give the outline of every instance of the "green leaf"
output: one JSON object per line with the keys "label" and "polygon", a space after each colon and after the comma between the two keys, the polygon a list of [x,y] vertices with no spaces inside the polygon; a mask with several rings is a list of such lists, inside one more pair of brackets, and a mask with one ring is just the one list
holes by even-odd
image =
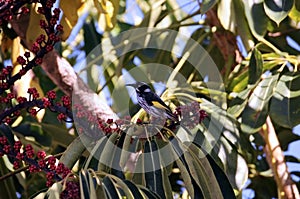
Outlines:
{"label": "green leaf", "polygon": [[285,155],[285,159],[287,162],[296,163],[300,163],[300,159],[293,156],[287,155]]}
{"label": "green leaf", "polygon": [[231,115],[214,104],[208,101],[204,100],[201,105],[201,109],[205,110],[209,115],[210,120],[206,118],[203,122],[204,128],[199,130],[194,140],[194,143],[201,147],[205,151],[210,154],[219,167],[223,168],[233,188],[240,190],[245,184],[248,177],[248,168],[246,163],[242,156],[238,153],[244,151],[249,148],[252,148],[248,140],[246,142],[240,134],[238,127],[236,119]]}
{"label": "green leaf", "polygon": [[298,124],[300,124],[300,108],[299,104],[300,98],[300,72],[288,72],[283,74],[280,79],[276,87],[275,92],[272,98],[270,106],[270,115],[273,121],[280,126],[287,128],[292,128]]}
{"label": "green leaf", "polygon": [[98,197],[97,198],[96,186],[97,186],[93,176],[92,177],[91,173],[88,172],[88,178],[89,182],[88,180],[89,186],[89,198],[92,199],[97,199]]}
{"label": "green leaf", "polygon": [[209,154],[205,156],[209,162],[211,167],[218,182],[224,198],[235,198],[234,192],[232,187],[226,175],[222,169],[216,163]]}
{"label": "green leaf", "polygon": [[[235,17],[236,19],[236,24],[237,34],[240,35],[242,41],[247,52],[249,52],[251,48],[252,48],[254,44],[252,35],[251,34],[250,30],[245,17],[243,5],[243,2],[239,0],[233,0]],[[226,2],[225,0],[224,2]]]}
{"label": "green leaf", "polygon": [[264,0],[264,7],[265,11],[269,18],[276,22],[277,24],[277,25],[287,16],[289,12],[292,8],[294,3],[294,0]]}
{"label": "green leaf", "polygon": [[267,118],[268,112],[269,101],[271,98],[274,91],[274,88],[276,84],[277,79],[278,81],[279,74],[275,74],[263,79],[257,86],[253,91],[249,98],[248,103],[248,104],[242,113],[241,117],[242,119],[241,124],[241,128],[243,132],[250,133],[254,133],[258,131],[265,122],[266,118]]}
{"label": "green leaf", "polygon": [[135,199],[142,199],[143,197],[139,189],[138,188],[135,184],[128,180],[124,180],[124,182],[130,190],[132,194]]}
{"label": "green leaf", "polygon": [[106,191],[106,196],[109,198],[122,198],[122,197],[116,186],[113,182],[111,178],[107,176],[105,178],[104,176],[103,183],[104,187]]}
{"label": "green leaf", "polygon": [[281,128],[276,131],[277,133],[278,131],[278,139],[280,143],[281,148],[285,151],[289,149],[288,148],[289,144],[295,141],[296,141],[300,140],[300,136],[294,133],[293,133],[291,129]]}
{"label": "green leaf", "polygon": [[84,170],[83,170],[79,173],[79,177],[80,191],[81,197],[79,198],[85,199],[89,199],[92,194],[90,192],[90,179],[89,181],[90,176],[89,172],[88,172]]}
{"label": "green leaf", "polygon": [[251,184],[247,187],[254,190],[256,199],[257,198],[278,198],[278,193],[276,183],[273,176],[271,177],[264,177],[260,175],[258,175],[251,179]]}
{"label": "green leaf", "polygon": [[296,22],[296,23],[300,21],[300,1],[294,1],[294,4],[291,10],[288,15],[289,15],[290,18]]}
{"label": "green leaf", "polygon": [[43,131],[52,136],[53,141],[58,143],[59,144],[64,147],[67,147],[75,138],[75,136],[73,136],[68,133],[68,129],[65,126],[61,125],[55,125],[51,124],[41,123],[41,124]]}
{"label": "green leaf", "polygon": [[219,107],[216,105],[204,99],[203,98],[203,102],[201,104],[201,109],[205,110],[209,115],[210,119],[211,120],[205,119],[203,122],[204,128],[199,127],[199,130],[202,131],[204,136],[205,136],[205,140],[202,142],[201,133],[197,133],[196,138],[195,136],[195,141],[198,144],[202,145],[203,149],[208,152],[212,150],[214,146],[212,145],[216,142],[215,141],[219,139],[225,129],[226,130],[232,133],[233,136],[231,140],[233,144],[238,144],[239,142],[239,131],[237,127],[237,123],[236,118],[235,118],[224,110]]}
{"label": "green leaf", "polygon": [[133,128],[129,128],[129,129],[125,134],[124,132],[125,136],[123,144],[122,149],[120,156],[120,163],[119,163],[121,168],[125,168],[126,164],[128,161],[130,157],[129,157],[131,153],[134,153],[130,151],[130,147],[132,146],[132,139],[131,135],[129,131],[133,130]]}
{"label": "green leaf", "polygon": [[258,48],[254,48],[251,55],[250,59],[249,68],[249,75],[248,84],[256,84],[256,83],[260,78],[262,74],[263,66],[263,62],[261,53],[256,49]]}
{"label": "green leaf", "polygon": [[265,13],[263,6],[263,0],[257,0],[259,1],[253,0],[246,0],[248,1],[243,1],[245,10],[245,14],[251,31],[253,35],[257,38],[260,38],[264,36],[267,30],[268,18]]}
{"label": "green leaf", "polygon": [[145,188],[141,186],[138,187],[144,192],[142,193],[144,193],[146,197],[143,198],[154,199],[160,199],[160,197],[156,194],[155,193],[150,191],[150,190]]}
{"label": "green leaf", "polygon": [[246,106],[248,102],[248,97],[250,94],[252,90],[252,87],[248,87],[248,88],[239,93],[230,103],[229,108],[228,106],[227,112],[232,115],[236,118],[238,118],[243,111]]}
{"label": "green leaf", "polygon": [[183,152],[181,148],[176,139],[175,137],[172,142],[172,153],[179,157],[176,161],[176,163],[178,167],[180,170],[182,178],[185,184],[185,186],[189,194],[192,198],[196,198],[195,195],[198,194],[202,196],[202,192],[198,185],[196,184],[191,175],[189,170],[188,169],[188,165],[183,155],[182,156]]}
{"label": "green leaf", "polygon": [[[154,140],[150,140],[152,141],[146,141],[145,143],[144,154],[146,154],[144,161],[145,172],[144,175],[145,175],[146,187],[158,194],[161,198],[165,198],[162,181],[162,174],[160,158],[159,156],[157,144]],[[150,158],[148,157],[150,154]]]}
{"label": "green leaf", "polygon": [[41,124],[33,122],[25,122],[13,128],[13,130],[23,135],[24,136],[30,136],[34,137],[37,142],[42,145],[46,146],[50,146],[52,141],[52,138],[49,134],[44,131],[41,125]]}
{"label": "green leaf", "polygon": [[185,143],[189,149],[184,155],[191,173],[193,174],[192,177],[201,188],[204,198],[223,198],[223,195],[220,188],[213,171],[210,164],[207,159],[205,155],[201,150],[200,148],[195,145],[191,143]]}
{"label": "green leaf", "polygon": [[200,6],[200,13],[203,14],[204,14],[214,6],[218,1],[216,0],[203,0]]}
{"label": "green leaf", "polygon": [[234,92],[240,92],[245,89],[248,85],[248,83],[249,75],[247,70],[244,71],[239,75],[232,80],[229,85],[229,90],[232,90]]}
{"label": "green leaf", "polygon": [[126,198],[130,199],[134,199],[133,194],[131,190],[124,181],[124,180],[116,176],[111,175],[110,177],[109,175],[109,179],[113,180],[112,181],[112,182],[116,188],[118,188],[119,193]]}
{"label": "green leaf", "polygon": [[[214,161],[216,162],[214,157],[214,153],[217,153],[223,164],[224,171],[231,185],[234,189],[241,190],[245,185],[248,179],[248,166],[243,156],[239,153],[241,150],[238,151],[236,147],[231,143],[232,136],[228,136],[227,137],[228,133],[224,133],[224,136],[221,137],[215,147],[214,152],[211,157],[214,158]],[[243,146],[242,150],[250,149],[252,147],[249,142],[239,141]],[[218,166],[220,167],[219,163]]]}
{"label": "green leaf", "polygon": [[[0,181],[0,186],[1,198],[17,199],[16,190],[16,186],[15,188],[14,182],[12,177],[11,177],[4,180]],[[5,165],[5,164],[2,158],[0,160],[0,176],[2,176],[10,172]]]}
{"label": "green leaf", "polygon": [[226,1],[219,1],[218,6],[217,12],[218,18],[220,21],[220,22],[225,29],[231,31],[231,32],[235,32],[236,28],[236,13],[234,9],[234,7],[233,0],[230,0]]}

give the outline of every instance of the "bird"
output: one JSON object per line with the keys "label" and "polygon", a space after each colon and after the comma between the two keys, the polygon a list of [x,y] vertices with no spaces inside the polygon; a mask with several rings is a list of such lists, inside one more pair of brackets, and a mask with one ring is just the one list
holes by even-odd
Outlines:
{"label": "bird", "polygon": [[135,82],[137,83],[130,84],[126,84],[126,86],[129,86],[134,87],[137,95],[137,99],[138,103],[149,115],[154,117],[156,118],[160,118],[169,119],[175,122],[178,122],[178,117],[171,111],[170,107],[166,105],[158,95],[154,92],[152,90],[149,85],[144,82]]}

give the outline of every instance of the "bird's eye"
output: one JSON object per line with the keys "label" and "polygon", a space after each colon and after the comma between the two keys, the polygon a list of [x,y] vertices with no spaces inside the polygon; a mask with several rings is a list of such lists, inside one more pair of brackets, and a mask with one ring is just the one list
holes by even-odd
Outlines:
{"label": "bird's eye", "polygon": [[146,93],[151,92],[151,89],[147,88],[143,91],[146,92],[148,92]]}

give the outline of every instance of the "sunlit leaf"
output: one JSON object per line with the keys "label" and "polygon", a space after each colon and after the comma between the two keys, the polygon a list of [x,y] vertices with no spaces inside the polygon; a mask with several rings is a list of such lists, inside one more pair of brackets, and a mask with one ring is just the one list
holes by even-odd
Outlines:
{"label": "sunlit leaf", "polygon": [[237,95],[230,103],[230,105],[227,110],[228,113],[236,117],[236,118],[242,113],[248,102],[248,97],[250,94],[253,88],[249,87],[248,88],[244,90],[237,94]]}
{"label": "sunlit leaf", "polygon": [[67,0],[61,0],[60,3],[60,8],[62,9],[63,13],[60,23],[63,27],[63,32],[61,36],[61,37],[64,42],[69,36],[73,28],[76,24],[79,16],[79,13],[83,6],[83,0],[75,0],[71,3]]}
{"label": "sunlit leaf", "polygon": [[296,22],[299,22],[300,20],[300,1],[294,1],[294,4],[290,12],[289,12],[288,16]]}
{"label": "sunlit leaf", "polygon": [[254,0],[250,0],[246,1],[243,1],[245,10],[245,14],[248,21],[249,26],[252,33],[256,38],[263,37],[265,34],[267,30],[268,18],[265,13],[263,6],[263,1],[261,0],[256,1]]}
{"label": "sunlit leaf", "polygon": [[241,123],[241,128],[244,132],[249,133],[254,133],[258,131],[263,124],[264,124],[268,114],[269,99],[270,100],[274,91],[279,74],[275,74],[265,78],[257,85],[251,94],[248,101],[248,104],[244,110],[241,115],[242,120]]}
{"label": "sunlit leaf", "polygon": [[94,4],[96,8],[98,11],[99,16],[98,21],[99,26],[105,31],[109,31],[110,30],[115,26],[117,18],[116,18],[119,8],[119,1],[117,0],[94,0]]}
{"label": "sunlit leaf", "polygon": [[219,1],[218,6],[217,12],[218,16],[219,19],[223,27],[227,30],[232,31],[230,32],[235,32],[236,28],[236,17],[235,14],[237,13],[233,11],[235,11],[234,8],[233,0],[226,0],[228,1],[222,0],[224,1]]}
{"label": "sunlit leaf", "polygon": [[271,19],[277,23],[277,25],[287,16],[289,12],[292,8],[294,1],[295,0],[264,0],[264,9],[269,18]]}
{"label": "sunlit leaf", "polygon": [[240,92],[245,89],[248,85],[248,80],[249,76],[248,71],[243,71],[243,72],[232,80],[229,86],[229,89],[233,91],[234,92]]}
{"label": "sunlit leaf", "polygon": [[34,3],[36,4],[32,4],[30,10],[30,18],[29,23],[26,34],[26,39],[29,44],[30,47],[42,33],[45,36],[47,40],[47,35],[44,30],[40,27],[40,20],[45,20],[45,16],[38,13],[37,10],[41,5],[38,3]]}
{"label": "sunlit leaf", "polygon": [[210,154],[213,159],[221,168],[225,168],[224,170],[233,188],[240,189],[243,187],[246,182],[248,175],[248,170],[246,162],[238,152],[244,148],[251,147],[250,143],[242,139],[237,124],[237,120],[231,115],[224,110],[212,103],[205,100],[201,105],[201,108],[206,111],[209,115],[209,119],[203,121],[204,128],[199,128],[200,133],[199,131],[196,135],[194,142],[196,144],[208,153]]}
{"label": "sunlit leaf", "polygon": [[4,55],[5,54],[9,51],[12,46],[12,44],[13,40],[11,39],[6,35],[2,34],[0,38],[1,38],[0,44],[1,46],[1,51]]}
{"label": "sunlit leaf", "polygon": [[46,197],[44,198],[53,199],[58,199],[60,198],[60,194],[62,190],[63,187],[61,183],[54,183],[49,189],[47,192]]}

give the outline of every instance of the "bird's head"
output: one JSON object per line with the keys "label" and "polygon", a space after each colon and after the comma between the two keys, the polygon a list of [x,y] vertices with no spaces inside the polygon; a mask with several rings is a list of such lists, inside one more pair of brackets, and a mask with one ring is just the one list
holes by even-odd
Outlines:
{"label": "bird's head", "polygon": [[129,86],[134,87],[137,93],[146,93],[151,92],[151,89],[149,85],[144,82],[135,82],[137,83],[130,84],[126,84],[126,86]]}

